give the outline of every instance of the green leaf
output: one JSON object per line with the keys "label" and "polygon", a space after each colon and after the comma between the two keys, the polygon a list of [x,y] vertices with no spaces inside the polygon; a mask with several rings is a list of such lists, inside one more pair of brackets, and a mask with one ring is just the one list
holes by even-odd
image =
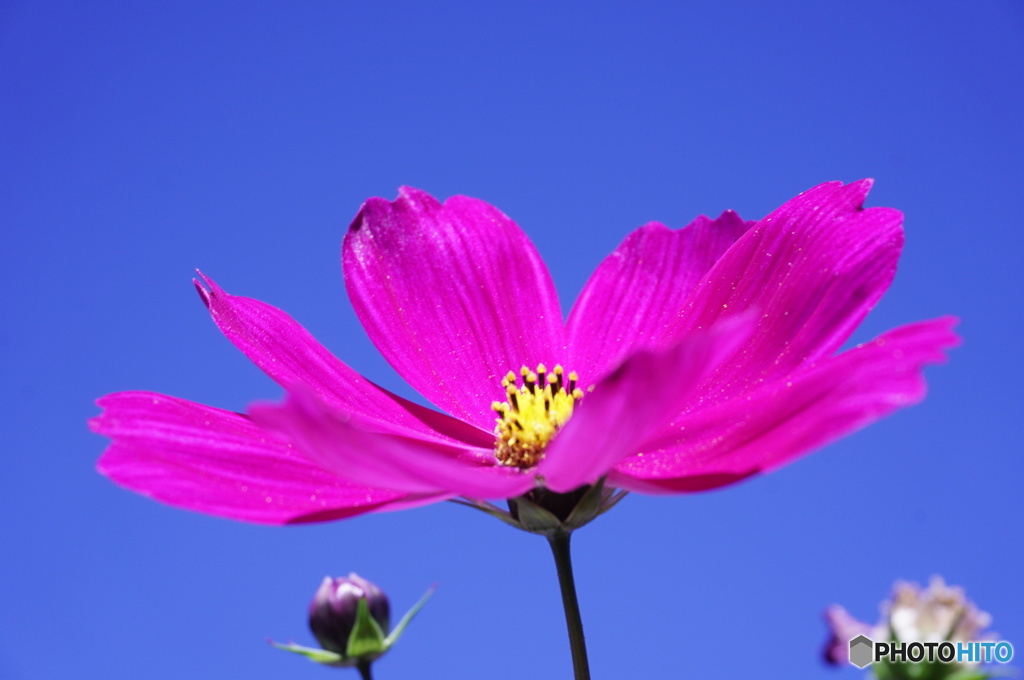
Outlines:
{"label": "green leaf", "polygon": [[322,649],[316,648],[312,648],[294,644],[281,644],[270,640],[270,644],[277,648],[304,656],[314,662],[327,665],[338,666],[348,665],[348,660],[340,654]]}
{"label": "green leaf", "polygon": [[371,656],[378,656],[386,650],[385,637],[379,625],[370,614],[365,597],[359,600],[355,624],[349,636],[346,649],[346,656],[352,658]]}
{"label": "green leaf", "polygon": [[386,650],[395,644],[407,626],[418,612],[419,612],[436,590],[436,584],[433,584],[426,592],[416,604],[406,613],[384,641],[384,649]]}

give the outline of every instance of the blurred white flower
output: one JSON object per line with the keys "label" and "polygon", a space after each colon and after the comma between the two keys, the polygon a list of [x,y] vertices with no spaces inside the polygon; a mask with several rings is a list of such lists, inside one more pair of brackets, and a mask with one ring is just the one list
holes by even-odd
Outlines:
{"label": "blurred white flower", "polygon": [[[839,605],[833,605],[826,610],[825,617],[831,634],[824,651],[825,660],[834,665],[845,664],[849,659],[849,641],[859,635],[865,635],[874,641],[927,642],[964,642],[997,640],[998,636],[985,630],[991,624],[991,616],[967,599],[961,587],[947,585],[941,576],[933,576],[927,588],[922,588],[916,583],[897,581],[894,585],[891,598],[880,604],[880,620],[873,626],[855,618]],[[978,665],[977,663],[954,663],[947,666],[948,670]]]}

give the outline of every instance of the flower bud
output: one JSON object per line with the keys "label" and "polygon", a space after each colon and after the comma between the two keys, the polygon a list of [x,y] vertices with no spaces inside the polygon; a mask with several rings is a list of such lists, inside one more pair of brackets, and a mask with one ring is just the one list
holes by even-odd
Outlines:
{"label": "flower bud", "polygon": [[377,586],[351,572],[348,577],[325,577],[309,606],[309,625],[313,634],[324,649],[343,655],[347,653],[349,640],[357,622],[360,601],[365,600],[369,613],[379,626],[382,633],[387,636],[390,622],[390,606],[387,597]]}
{"label": "flower bud", "polygon": [[313,662],[333,667],[357,667],[368,678],[370,664],[387,652],[395,645],[408,625],[434,592],[436,585],[431,587],[417,603],[403,615],[394,628],[390,630],[390,606],[387,597],[377,586],[351,572],[348,577],[325,577],[309,606],[309,627],[323,649],[313,648],[291,643],[283,644],[268,640],[273,646],[305,657]]}

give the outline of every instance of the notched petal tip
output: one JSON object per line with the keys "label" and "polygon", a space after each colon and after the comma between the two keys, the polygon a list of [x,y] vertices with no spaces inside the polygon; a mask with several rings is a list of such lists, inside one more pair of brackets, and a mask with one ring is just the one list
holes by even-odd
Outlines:
{"label": "notched petal tip", "polygon": [[[858,197],[854,208],[858,211],[865,211],[864,203],[874,183],[874,179],[870,178],[865,178],[850,183],[843,187],[845,190],[849,191],[852,195]],[[903,218],[901,213],[900,218]]]}
{"label": "notched petal tip", "polygon": [[863,205],[874,183],[874,179],[869,178],[865,178],[848,183],[837,182],[837,189],[839,193],[849,196],[851,204],[856,211],[861,211],[865,209]]}
{"label": "notched petal tip", "polygon": [[385,200],[378,198],[370,198],[361,205],[357,213],[348,227],[348,234],[352,234],[361,230],[365,224],[367,218],[366,213],[375,209],[375,204]]}
{"label": "notched petal tip", "polygon": [[87,420],[87,425],[92,432],[108,437],[104,429],[107,424],[110,417],[110,409],[115,408],[126,399],[130,399],[141,393],[128,391],[130,392],[117,392],[104,395],[95,400],[96,406],[100,408],[101,412]]}
{"label": "notched petal tip", "polygon": [[[96,462],[94,467],[97,473],[115,482],[114,477],[116,474],[116,466],[110,464],[108,460],[108,456],[105,451]],[[144,491],[139,491],[140,494],[147,497],[151,497],[151,495]]]}
{"label": "notched petal tip", "polygon": [[211,293],[202,284],[197,278],[193,278],[193,283],[202,301],[208,310],[211,304]]}
{"label": "notched petal tip", "polygon": [[224,292],[212,279],[197,268],[195,271],[199,278],[193,278],[192,281],[202,301],[207,308],[210,309],[213,301],[218,295],[224,294]]}
{"label": "notched petal tip", "polygon": [[944,331],[944,335],[941,340],[941,349],[948,350],[955,348],[963,344],[963,338],[954,329],[960,325],[961,319],[954,315],[947,315],[939,317],[935,320],[936,324]]}
{"label": "notched petal tip", "polygon": [[721,229],[744,229],[753,225],[755,221],[744,220],[735,210],[727,209],[722,212],[717,219],[713,220],[714,224]]}
{"label": "notched petal tip", "polygon": [[193,282],[200,297],[204,304],[216,320],[219,311],[223,311],[224,305],[227,299],[232,297],[211,278],[197,269],[198,279],[194,278]]}
{"label": "notched petal tip", "polygon": [[[102,430],[103,422],[102,424],[103,414],[100,414],[90,418],[86,422],[87,426],[91,432],[102,435],[103,434]],[[96,404],[102,407],[101,400],[97,400]]]}
{"label": "notched petal tip", "polygon": [[[963,339],[954,329],[961,321],[959,317],[948,315],[931,320],[910,324],[907,328],[914,328],[924,326],[931,326],[933,334],[928,341],[932,350],[922,358],[921,363],[941,364],[947,362],[949,358],[948,352],[963,344]],[[902,353],[896,358],[903,358]]]}
{"label": "notched petal tip", "polygon": [[440,202],[426,192],[406,185],[399,187],[396,198],[392,200],[381,197],[371,197],[363,203],[348,228],[348,234],[353,234],[378,221],[389,219],[393,212],[410,210],[415,211],[423,211],[424,209],[440,207]]}
{"label": "notched petal tip", "polygon": [[794,203],[803,204],[816,198],[823,199],[832,204],[844,204],[856,212],[864,210],[863,204],[874,183],[874,178],[865,178],[848,183],[836,180],[824,182],[798,194],[784,205],[792,207]]}
{"label": "notched petal tip", "polygon": [[407,185],[401,185],[398,190],[398,197],[391,203],[395,205],[402,203],[409,203],[428,204],[434,207],[440,206],[440,202],[434,197],[426,191]]}
{"label": "notched petal tip", "polygon": [[[658,221],[649,221],[638,228],[634,232],[642,232],[645,234],[652,232],[669,232],[673,231],[670,227],[663,223]],[[612,254],[616,254],[614,250]],[[700,217],[696,218],[700,220]]]}
{"label": "notched petal tip", "polygon": [[797,194],[797,196],[803,196],[816,191],[823,191],[831,189],[838,189],[844,186],[843,182],[839,180],[830,180],[821,183]]}

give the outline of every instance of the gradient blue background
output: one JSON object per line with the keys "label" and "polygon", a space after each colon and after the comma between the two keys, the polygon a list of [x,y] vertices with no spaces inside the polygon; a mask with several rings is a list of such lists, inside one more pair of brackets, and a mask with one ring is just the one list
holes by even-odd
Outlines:
{"label": "gradient blue background", "polygon": [[577,576],[595,678],[857,678],[861,673],[821,665],[822,608],[837,601],[871,622],[895,578],[923,581],[936,572],[966,587],[1024,659],[1024,599],[1021,586],[1022,354],[1020,195],[1024,187],[1024,9],[1018,1],[926,2],[903,1],[626,3],[276,2],[4,2],[0,3],[0,385],[3,461],[0,486],[0,679],[356,678],[271,649],[264,638],[311,643],[304,608],[323,575],[356,571],[384,586],[401,612],[435,580],[441,587],[399,647],[377,665],[377,678],[566,678],[571,669],[553,567],[544,541],[453,504],[287,529],[246,525],[169,508],[117,488],[93,471],[106,440],[87,432],[95,398],[115,390],[151,389],[238,411],[281,392],[220,335],[191,287],[192,268],[201,267],[231,292],[264,300],[288,311],[349,364],[391,389],[410,394],[369,343],[346,301],[337,257],[343,231],[363,200],[411,183],[442,197],[460,193],[487,199],[519,222],[547,260],[567,310],[591,270],[632,228],[652,219],[680,227],[696,215],[732,208],[754,219],[822,180],[878,179],[868,204],[898,207],[906,213],[907,245],[894,286],[854,338],[860,341],[901,323],[951,313],[961,316],[964,342],[947,365],[930,369],[928,400],[774,474],[714,493],[658,498],[635,495],[574,537]]}

